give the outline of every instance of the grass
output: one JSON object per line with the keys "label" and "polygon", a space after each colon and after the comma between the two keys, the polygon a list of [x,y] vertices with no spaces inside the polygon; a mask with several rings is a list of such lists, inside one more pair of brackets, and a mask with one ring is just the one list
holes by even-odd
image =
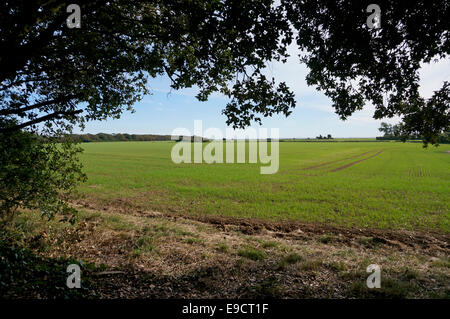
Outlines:
{"label": "grass", "polygon": [[218,245],[217,243],[215,249],[220,252],[224,253],[228,253],[230,250],[229,246],[227,244],[223,243],[219,243]]}
{"label": "grass", "polygon": [[109,228],[114,230],[121,231],[126,231],[136,229],[136,227],[132,224],[128,222],[121,217],[116,215],[107,215],[105,223]]}
{"label": "grass", "polygon": [[324,235],[319,238],[319,242],[324,243],[322,244],[327,244],[334,241],[336,239],[334,235],[328,234],[326,235]]}
{"label": "grass", "polygon": [[359,237],[357,240],[358,243],[368,248],[372,248],[377,247],[383,243],[384,241],[378,238],[374,237]]}
{"label": "grass", "polygon": [[436,267],[445,269],[449,269],[450,271],[450,258],[444,258],[446,259],[441,259],[433,261],[431,264],[432,267]]}
{"label": "grass", "polygon": [[305,271],[316,271],[320,269],[323,265],[322,261],[318,260],[308,260],[301,263],[300,262],[299,268],[300,270]]}
{"label": "grass", "polygon": [[273,248],[278,246],[278,243],[275,241],[263,241],[261,245],[264,248]]}
{"label": "grass", "polygon": [[202,244],[205,242],[201,239],[195,238],[189,238],[185,239],[185,242],[189,244]]}
{"label": "grass", "polygon": [[284,269],[288,264],[295,264],[303,260],[303,258],[299,255],[296,253],[291,253],[283,257],[279,263],[279,267],[280,269]]}
{"label": "grass", "polygon": [[331,269],[338,272],[341,272],[346,270],[346,266],[344,262],[340,261],[341,262],[333,261],[326,265]]}
{"label": "grass", "polygon": [[244,287],[244,291],[243,298],[257,298],[261,299],[268,298],[280,298],[281,294],[282,294],[283,290],[278,283],[275,277],[271,276],[263,280],[259,283],[255,285]]}
{"label": "grass", "polygon": [[413,285],[408,282],[397,281],[397,280],[387,279],[383,281],[383,287],[379,289],[368,289],[364,282],[356,281],[351,285],[349,294],[354,297],[363,298],[380,298],[399,299],[403,299],[407,297],[409,292],[414,290]]}
{"label": "grass", "polygon": [[147,236],[142,236],[144,237],[139,238],[136,243],[136,247],[133,251],[133,256],[139,256],[144,253],[152,251],[155,249],[153,244],[153,240],[152,238]]}
{"label": "grass", "polygon": [[[172,213],[258,218],[273,220],[294,220],[306,222],[319,222],[343,226],[400,229],[417,229],[450,232],[450,155],[444,152],[450,149],[449,145],[424,149],[418,143],[380,142],[368,142],[310,143],[306,142],[280,143],[280,170],[274,175],[260,175],[260,163],[222,164],[173,164],[170,158],[173,142],[105,142],[83,144],[85,151],[82,158],[89,180],[79,188],[79,194],[100,207],[111,206]],[[376,156],[338,171],[332,170],[376,154],[380,149],[384,151]],[[308,170],[304,169],[332,161],[333,163]]]}
{"label": "grass", "polygon": [[241,248],[238,252],[238,255],[255,261],[262,260],[266,257],[264,252],[256,248],[250,246],[248,247]]}

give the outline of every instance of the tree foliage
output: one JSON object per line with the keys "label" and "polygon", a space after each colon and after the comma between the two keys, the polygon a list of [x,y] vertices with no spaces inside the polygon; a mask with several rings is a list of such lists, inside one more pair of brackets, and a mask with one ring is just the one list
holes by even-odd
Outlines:
{"label": "tree foliage", "polygon": [[399,137],[401,134],[401,125],[399,124],[391,124],[384,122],[382,122],[380,127],[378,130],[384,134],[383,136],[386,137]]}
{"label": "tree foliage", "polygon": [[85,177],[81,170],[81,165],[77,156],[81,149],[70,141],[63,141],[53,138],[46,138],[29,132],[17,131],[9,134],[0,134],[0,182],[0,220],[1,224],[9,223],[18,207],[33,209],[39,209],[44,216],[51,217],[55,212],[67,213],[71,210],[64,200],[64,195],[68,194],[79,181],[83,181]]}
{"label": "tree foliage", "polygon": [[327,136],[323,135],[325,136],[320,135],[315,138],[317,139],[333,139],[332,135],[330,134],[325,135]]}
{"label": "tree foliage", "polygon": [[344,120],[368,103],[375,105],[374,118],[403,116],[404,130],[420,132],[426,142],[434,143],[437,135],[449,128],[449,83],[445,82],[428,101],[419,95],[419,70],[422,64],[445,57],[450,53],[449,26],[450,2],[387,0],[377,1],[381,9],[381,29],[368,29],[366,8],[371,1],[341,0],[284,0],[277,4],[271,0],[155,1],[145,0],[81,1],[81,29],[69,29],[66,24],[68,1],[17,0],[0,3],[0,116],[16,118],[20,122],[12,127],[1,127],[0,131],[5,132],[31,126],[43,122],[49,127],[55,124],[64,127],[94,119],[118,118],[124,109],[132,109],[132,105],[151,89],[151,78],[165,74],[171,79],[173,89],[198,87],[198,100],[205,101],[213,92],[220,92],[230,99],[223,112],[227,117],[227,124],[242,127],[277,113],[289,115],[295,105],[294,95],[287,85],[266,77],[263,71],[268,61],[287,59],[287,47],[294,38],[302,52],[301,59],[309,68],[307,83],[315,86],[331,98],[337,114]]}
{"label": "tree foliage", "polygon": [[[422,140],[425,138],[419,134],[419,131],[412,131],[405,129],[405,123],[391,124],[382,121],[380,128],[378,130],[383,133],[383,137],[377,137],[377,140],[398,140],[404,142],[408,140]],[[438,134],[434,139],[434,144],[437,145],[442,144],[446,144],[450,143],[450,132],[443,132]]]}
{"label": "tree foliage", "polygon": [[380,119],[397,115],[403,117],[405,134],[416,132],[423,136],[425,143],[435,144],[439,133],[449,129],[450,119],[449,82],[444,82],[442,88],[437,90],[428,101],[419,95],[419,70],[423,64],[442,58],[447,58],[450,53],[450,1],[409,0],[381,0],[376,2],[381,10],[381,28],[370,29],[366,23],[369,13],[365,10],[372,1],[332,0],[283,0],[282,2],[288,13],[288,18],[298,32],[295,39],[302,52],[301,59],[308,67],[310,71],[307,77],[307,84],[315,86],[331,98],[336,112],[342,119],[346,119],[366,104],[371,103],[375,108],[374,118]]}
{"label": "tree foliage", "polygon": [[269,79],[261,72],[267,61],[284,59],[287,55],[286,46],[293,35],[280,7],[272,6],[272,0],[244,1],[88,1],[80,4],[82,16],[81,29],[70,29],[65,24],[67,5],[71,2],[61,1],[27,1],[5,1],[0,6],[0,115],[20,118],[20,124],[0,130],[4,132],[31,126],[43,121],[48,127],[56,123],[60,125],[83,123],[87,120],[119,117],[124,108],[131,109],[133,104],[149,91],[148,79],[163,74],[168,75],[172,81],[171,88],[176,89],[197,86],[199,91],[197,98],[203,102],[214,92],[219,92],[229,97],[230,101],[224,111],[228,118],[228,124],[238,127],[249,125],[252,120],[260,121],[260,117],[280,113],[288,114],[295,104],[293,95],[284,83],[277,85],[273,79]]}

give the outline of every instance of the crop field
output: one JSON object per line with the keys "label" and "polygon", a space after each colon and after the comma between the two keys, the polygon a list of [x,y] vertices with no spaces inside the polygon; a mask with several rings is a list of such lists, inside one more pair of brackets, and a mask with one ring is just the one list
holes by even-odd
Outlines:
{"label": "crop field", "polygon": [[170,159],[171,149],[176,142],[106,142],[82,144],[85,151],[81,158],[89,181],[80,187],[77,196],[95,207],[110,206],[122,206],[131,210],[152,211],[185,215],[251,218],[275,221],[293,221],[319,223],[348,227],[436,231],[442,233],[450,233],[450,145],[424,149],[417,143],[381,142],[339,142],[335,143],[279,142],[279,171],[271,175],[260,175],[260,167],[268,164],[255,163],[174,164]]}
{"label": "crop field", "polygon": [[[75,215],[61,214],[50,220],[42,218],[35,211],[25,210],[18,213],[6,235],[18,245],[30,248],[39,262],[25,265],[50,265],[52,278],[44,277],[41,268],[20,271],[23,278],[12,283],[6,295],[24,294],[23,287],[30,283],[43,282],[49,284],[45,296],[51,298],[76,292],[52,288],[64,285],[67,264],[83,260],[83,296],[91,298],[393,298],[448,298],[450,275],[449,241],[450,223],[450,145],[423,149],[419,143],[379,142],[279,142],[279,170],[276,174],[260,175],[260,168],[271,164],[253,163],[173,164],[170,153],[176,142],[106,142],[81,144],[84,149],[82,160],[88,179],[68,200],[77,211]],[[381,288],[371,290],[367,285],[367,266],[375,264],[381,266]],[[24,268],[19,259],[9,266],[16,269]],[[8,251],[14,260],[18,259],[16,250]],[[60,264],[48,263],[57,256]],[[24,293],[29,297],[36,297],[31,290]],[[66,222],[74,216],[77,220],[73,224]],[[194,146],[180,141],[187,148]]]}

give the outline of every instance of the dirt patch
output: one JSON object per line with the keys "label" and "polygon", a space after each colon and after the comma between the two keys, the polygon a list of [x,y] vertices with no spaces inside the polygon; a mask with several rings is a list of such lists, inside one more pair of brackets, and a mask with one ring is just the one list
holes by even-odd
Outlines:
{"label": "dirt patch", "polygon": [[371,238],[387,245],[396,247],[401,249],[407,247],[428,251],[429,253],[438,252],[450,253],[450,235],[442,234],[435,232],[425,232],[401,230],[396,231],[377,229],[362,229],[332,226],[325,224],[318,223],[284,222],[278,222],[253,219],[212,216],[185,216],[182,218],[189,218],[214,225],[219,229],[224,231],[235,228],[245,234],[259,234],[269,232],[275,237],[282,238],[291,238],[307,240],[319,236],[326,234],[332,234],[336,236],[338,241],[344,243],[349,244],[362,237]]}
{"label": "dirt patch", "polygon": [[366,158],[353,162],[337,168],[330,171],[331,172],[336,172],[347,168],[357,164],[361,162],[372,158],[378,155],[384,151],[382,150],[375,154]]}
{"label": "dirt patch", "polygon": [[[217,229],[223,231],[235,230],[247,235],[263,234],[269,232],[273,237],[282,238],[292,238],[305,240],[326,234],[332,234],[337,236],[342,243],[348,244],[361,237],[371,237],[384,242],[388,245],[400,248],[405,247],[428,251],[430,253],[437,251],[450,253],[450,235],[432,231],[425,232],[421,231],[376,229],[333,226],[323,223],[308,223],[293,221],[278,221],[264,220],[256,218],[246,218],[219,216],[196,215],[182,214],[175,212],[162,213],[148,210],[131,209],[126,202],[126,208],[121,206],[115,207],[104,207],[102,211],[124,213],[128,215],[151,218],[162,218],[170,220],[174,222],[188,222],[193,220],[212,225]],[[84,205],[79,202],[74,207],[81,207],[91,209],[98,209],[98,207],[92,207],[92,205]]]}

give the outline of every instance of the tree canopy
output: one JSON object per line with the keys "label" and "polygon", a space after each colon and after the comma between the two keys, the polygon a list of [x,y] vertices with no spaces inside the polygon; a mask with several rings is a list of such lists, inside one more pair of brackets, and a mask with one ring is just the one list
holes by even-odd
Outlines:
{"label": "tree canopy", "polygon": [[151,89],[151,78],[165,74],[171,79],[173,89],[197,86],[199,100],[204,101],[214,92],[219,92],[230,98],[223,111],[230,126],[244,127],[276,113],[289,114],[295,106],[294,95],[284,82],[278,83],[262,73],[268,61],[287,59],[287,47],[294,39],[302,51],[301,60],[309,69],[307,83],[316,87],[332,99],[336,113],[344,120],[368,103],[375,105],[375,118],[402,116],[405,131],[420,133],[427,142],[435,143],[435,136],[449,127],[449,83],[445,82],[428,101],[419,95],[419,70],[422,64],[441,58],[446,58],[450,52],[449,27],[450,5],[448,1],[398,0],[377,2],[381,10],[380,28],[370,29],[366,23],[369,14],[366,10],[370,1],[282,0],[280,4],[271,0],[157,1],[101,0],[80,2],[82,28],[69,28],[66,23],[68,1],[31,0],[2,1],[0,8],[0,116],[17,119],[18,123],[11,127],[0,127],[1,133],[29,127],[41,122],[66,128],[75,123],[83,124],[86,120],[118,117]]}
{"label": "tree canopy", "polygon": [[399,137],[401,133],[401,128],[399,124],[394,124],[394,125],[384,122],[382,122],[380,127],[378,130],[384,134],[383,136],[386,137]]}
{"label": "tree canopy", "polygon": [[43,121],[50,126],[58,120],[60,125],[110,117],[119,117],[124,108],[130,109],[136,101],[149,92],[148,79],[165,73],[172,81],[171,88],[176,89],[197,86],[199,90],[197,98],[202,101],[207,100],[212,92],[221,92],[231,99],[224,111],[231,126],[242,127],[254,120],[277,113],[289,114],[295,104],[293,95],[284,83],[277,84],[261,73],[266,61],[283,59],[287,56],[286,47],[292,37],[292,33],[281,7],[272,6],[272,0],[254,1],[116,1],[87,1],[81,4],[81,28],[68,28],[64,20],[69,16],[65,9],[70,2],[62,1],[7,1],[0,4],[0,115],[20,118],[20,124],[0,129],[4,132],[31,126]]}
{"label": "tree canopy", "polygon": [[380,28],[370,29],[366,22],[369,15],[365,10],[372,1],[360,1],[344,0],[338,1],[318,0],[283,0],[282,4],[286,9],[288,18],[297,31],[296,40],[298,47],[302,50],[301,61],[307,65],[310,71],[307,77],[307,84],[315,86],[332,99],[334,108],[341,119],[346,119],[356,111],[361,109],[368,103],[372,103],[375,108],[374,118],[379,119],[396,116],[402,116],[404,135],[418,134],[423,136],[424,142],[435,144],[439,133],[449,129],[450,121],[450,83],[445,81],[428,101],[419,95],[419,71],[423,63],[427,63],[436,59],[447,58],[450,53],[450,2],[444,1],[410,0],[384,0],[376,2],[381,11]]}

